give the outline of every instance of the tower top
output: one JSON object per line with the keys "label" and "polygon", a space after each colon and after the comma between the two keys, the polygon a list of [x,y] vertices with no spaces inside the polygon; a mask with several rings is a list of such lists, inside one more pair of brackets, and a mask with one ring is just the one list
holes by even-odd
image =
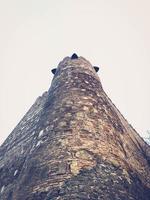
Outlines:
{"label": "tower top", "polygon": [[[65,66],[70,64],[71,65],[76,67],[80,65],[85,65],[85,64],[92,67],[97,72],[99,71],[99,67],[97,66],[92,66],[91,63],[84,58],[83,57],[79,57],[75,52],[71,57],[66,57],[62,60],[58,66],[59,69],[59,66],[64,66],[65,64]],[[55,76],[55,74],[57,70],[57,68],[53,68],[51,71]],[[74,62],[78,62],[75,64],[74,66]]]}

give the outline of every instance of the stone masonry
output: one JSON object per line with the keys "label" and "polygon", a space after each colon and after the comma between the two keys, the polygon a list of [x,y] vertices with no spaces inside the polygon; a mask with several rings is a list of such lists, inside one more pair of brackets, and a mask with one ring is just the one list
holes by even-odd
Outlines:
{"label": "stone masonry", "polygon": [[0,148],[0,200],[92,200],[150,200],[150,148],[124,118],[103,90],[99,77],[93,67],[87,60],[82,57],[74,59],[66,57],[57,67],[50,89],[41,96],[36,101],[27,113],[5,141]]}

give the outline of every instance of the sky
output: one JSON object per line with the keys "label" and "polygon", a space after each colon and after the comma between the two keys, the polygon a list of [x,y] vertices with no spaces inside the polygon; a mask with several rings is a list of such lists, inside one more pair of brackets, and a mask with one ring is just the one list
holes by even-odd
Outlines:
{"label": "sky", "polygon": [[150,130],[150,36],[150,0],[66,0],[6,0],[4,1],[0,0],[0,95],[0,145],[4,141],[39,96],[50,87],[52,78],[51,69],[57,66],[64,57],[69,56],[74,52],[90,61],[92,64],[100,67],[99,75],[104,89],[107,94],[128,121],[137,131],[144,138],[148,129]]}

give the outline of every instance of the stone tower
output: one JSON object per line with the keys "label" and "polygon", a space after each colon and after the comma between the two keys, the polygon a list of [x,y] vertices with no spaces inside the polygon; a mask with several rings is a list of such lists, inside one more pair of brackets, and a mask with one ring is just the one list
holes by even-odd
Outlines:
{"label": "stone tower", "polygon": [[12,132],[0,148],[0,200],[78,200],[76,199],[85,200],[149,200],[150,198],[150,148],[124,118],[105,93],[103,89],[99,78],[96,72],[99,68],[93,67],[85,58],[75,55],[71,57],[67,57],[53,70],[54,76],[50,89],[37,99],[31,108]]}

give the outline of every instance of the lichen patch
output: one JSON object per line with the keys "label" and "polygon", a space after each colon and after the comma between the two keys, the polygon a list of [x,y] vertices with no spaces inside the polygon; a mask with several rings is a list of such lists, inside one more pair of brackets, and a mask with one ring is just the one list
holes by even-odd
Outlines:
{"label": "lichen patch", "polygon": [[70,163],[70,168],[71,172],[75,175],[77,175],[79,172],[78,162],[76,160],[72,160],[71,165]]}
{"label": "lichen patch", "polygon": [[63,127],[67,125],[66,121],[61,121],[58,125],[59,127]]}
{"label": "lichen patch", "polygon": [[78,158],[86,160],[93,160],[92,154],[91,156],[86,150],[78,150],[80,151],[76,152],[76,154],[75,154],[77,158]]}

